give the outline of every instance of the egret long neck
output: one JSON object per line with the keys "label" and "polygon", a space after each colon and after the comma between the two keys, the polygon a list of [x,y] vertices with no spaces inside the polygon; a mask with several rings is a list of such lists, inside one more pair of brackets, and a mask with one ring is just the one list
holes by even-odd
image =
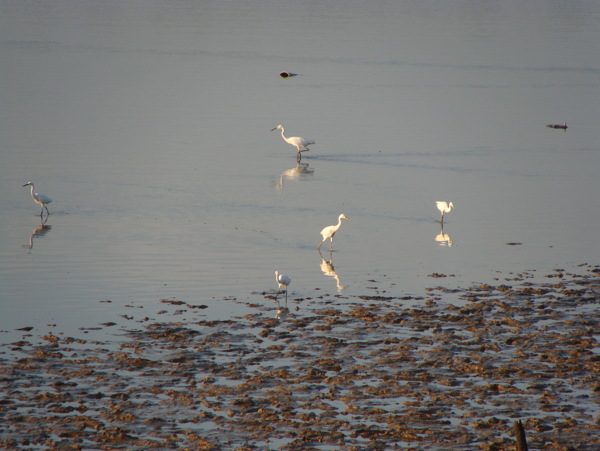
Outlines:
{"label": "egret long neck", "polygon": [[284,134],[285,130],[284,127],[281,127],[281,130],[282,138],[287,141],[287,139]]}

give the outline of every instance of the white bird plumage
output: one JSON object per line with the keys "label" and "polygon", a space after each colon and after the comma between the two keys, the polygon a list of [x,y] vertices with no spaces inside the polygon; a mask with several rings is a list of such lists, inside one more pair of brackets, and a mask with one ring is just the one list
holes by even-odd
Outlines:
{"label": "white bird plumage", "polygon": [[300,162],[301,160],[301,152],[307,151],[311,150],[307,146],[312,144],[316,144],[314,140],[308,140],[301,137],[289,137],[289,138],[285,136],[285,130],[284,126],[280,124],[270,130],[272,131],[277,130],[281,130],[281,134],[283,139],[288,143],[296,147],[297,151],[297,161]]}
{"label": "white bird plumage", "polygon": [[443,222],[445,213],[449,213],[454,207],[453,202],[448,203],[444,201],[436,201],[436,204],[437,208],[441,213],[441,217],[439,221]]}
{"label": "white bird plumage", "polygon": [[350,220],[344,214],[340,214],[338,218],[338,223],[335,225],[328,226],[323,229],[320,233],[322,235],[323,239],[319,245],[317,249],[319,249],[326,240],[330,238],[330,251],[332,251],[332,245],[334,236],[338,230],[341,226],[342,219]]}
{"label": "white bird plumage", "polygon": [[46,205],[51,203],[52,199],[42,194],[36,193],[34,191],[34,184],[31,180],[29,182],[23,185],[23,187],[27,186],[31,186],[31,195],[33,199],[36,203],[42,207],[42,209],[40,215],[41,216],[43,215],[44,207],[46,210],[48,215],[50,214]]}
{"label": "white bird plumage", "polygon": [[282,287],[285,287],[286,300],[287,302],[287,296],[288,286],[291,282],[291,278],[287,275],[283,274],[280,274],[279,271],[275,271],[276,280],[278,284],[278,290],[277,294],[278,296],[280,292]]}

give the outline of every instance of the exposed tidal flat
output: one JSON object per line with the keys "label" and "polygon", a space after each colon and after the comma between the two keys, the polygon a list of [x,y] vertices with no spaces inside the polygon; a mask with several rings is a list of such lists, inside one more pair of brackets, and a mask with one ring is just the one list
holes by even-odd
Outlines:
{"label": "exposed tidal flat", "polygon": [[[595,450],[599,448],[598,317],[600,195],[598,121],[600,114],[600,1],[530,0],[526,2],[475,2],[468,0],[276,1],[53,0],[5,0],[0,3],[0,91],[4,94],[0,129],[0,447],[7,449],[323,449],[503,450],[515,448],[514,421],[522,421],[531,450]],[[300,154],[273,129],[277,124],[315,144]],[[43,218],[24,185],[29,181],[53,200]],[[350,219],[318,253],[319,233],[343,214]],[[291,276],[286,296],[276,298],[275,270]],[[456,205],[441,223],[436,200]]]}
{"label": "exposed tidal flat", "polygon": [[[252,313],[226,320],[202,319],[206,305],[163,299],[159,311],[131,305],[131,313],[101,325],[113,339],[103,341],[87,340],[85,327],[78,336],[67,336],[58,330],[39,336],[35,328],[23,327],[21,339],[0,348],[0,384],[2,391],[0,432],[2,449],[315,449],[504,450],[514,448],[513,423],[522,420],[530,449],[567,450],[592,450],[600,447],[600,381],[600,356],[597,337],[599,323],[600,267],[582,263],[577,274],[559,269],[545,275],[546,283],[530,283],[531,271],[499,275],[491,282],[460,289],[444,289],[445,274],[430,274],[434,284],[420,296],[389,297],[378,280],[366,280],[364,296],[348,296],[327,293],[311,298],[299,298],[291,292],[287,305],[271,291],[251,294],[245,305]],[[222,302],[241,302],[228,296]]]}

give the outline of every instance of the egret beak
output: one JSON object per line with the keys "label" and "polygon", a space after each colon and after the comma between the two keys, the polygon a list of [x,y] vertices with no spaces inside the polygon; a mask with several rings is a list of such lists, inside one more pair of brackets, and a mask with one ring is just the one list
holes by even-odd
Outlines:
{"label": "egret beak", "polygon": [[277,129],[277,127],[274,127],[274,128],[270,130],[273,131]]}

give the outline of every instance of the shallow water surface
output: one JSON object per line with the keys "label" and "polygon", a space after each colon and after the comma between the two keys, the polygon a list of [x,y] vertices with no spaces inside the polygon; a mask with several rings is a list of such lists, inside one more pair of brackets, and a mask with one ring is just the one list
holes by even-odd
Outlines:
{"label": "shallow water surface", "polygon": [[[306,6],[293,2],[75,2],[70,0],[42,3],[27,0],[2,2],[0,44],[3,56],[0,86],[5,94],[2,111],[0,238],[1,329],[9,341],[15,328],[34,326],[41,332],[58,328],[66,333],[96,326],[135,305],[160,307],[161,298],[209,305],[200,315],[223,320],[244,308],[230,300],[265,302],[257,293],[275,289],[274,270],[291,275],[290,298],[299,299],[324,294],[361,295],[373,285],[390,296],[418,295],[439,282],[432,274],[447,275],[442,283],[449,288],[490,281],[500,272],[531,270],[540,277],[555,269],[596,263],[600,248],[596,235],[600,216],[597,169],[600,162],[598,139],[600,6],[594,1],[578,2],[567,10],[557,1],[500,4],[428,1],[335,2]],[[298,167],[293,148],[269,129],[282,123],[289,135],[316,139]],[[351,219],[339,230],[331,256],[325,244],[318,254],[319,231],[343,212]],[[24,183],[34,180],[38,191],[53,198],[50,217],[42,224]],[[453,201],[457,209],[448,214],[442,232],[434,201]],[[545,128],[545,124],[568,122],[568,131]],[[286,79],[277,76],[283,69],[300,75]]]}

